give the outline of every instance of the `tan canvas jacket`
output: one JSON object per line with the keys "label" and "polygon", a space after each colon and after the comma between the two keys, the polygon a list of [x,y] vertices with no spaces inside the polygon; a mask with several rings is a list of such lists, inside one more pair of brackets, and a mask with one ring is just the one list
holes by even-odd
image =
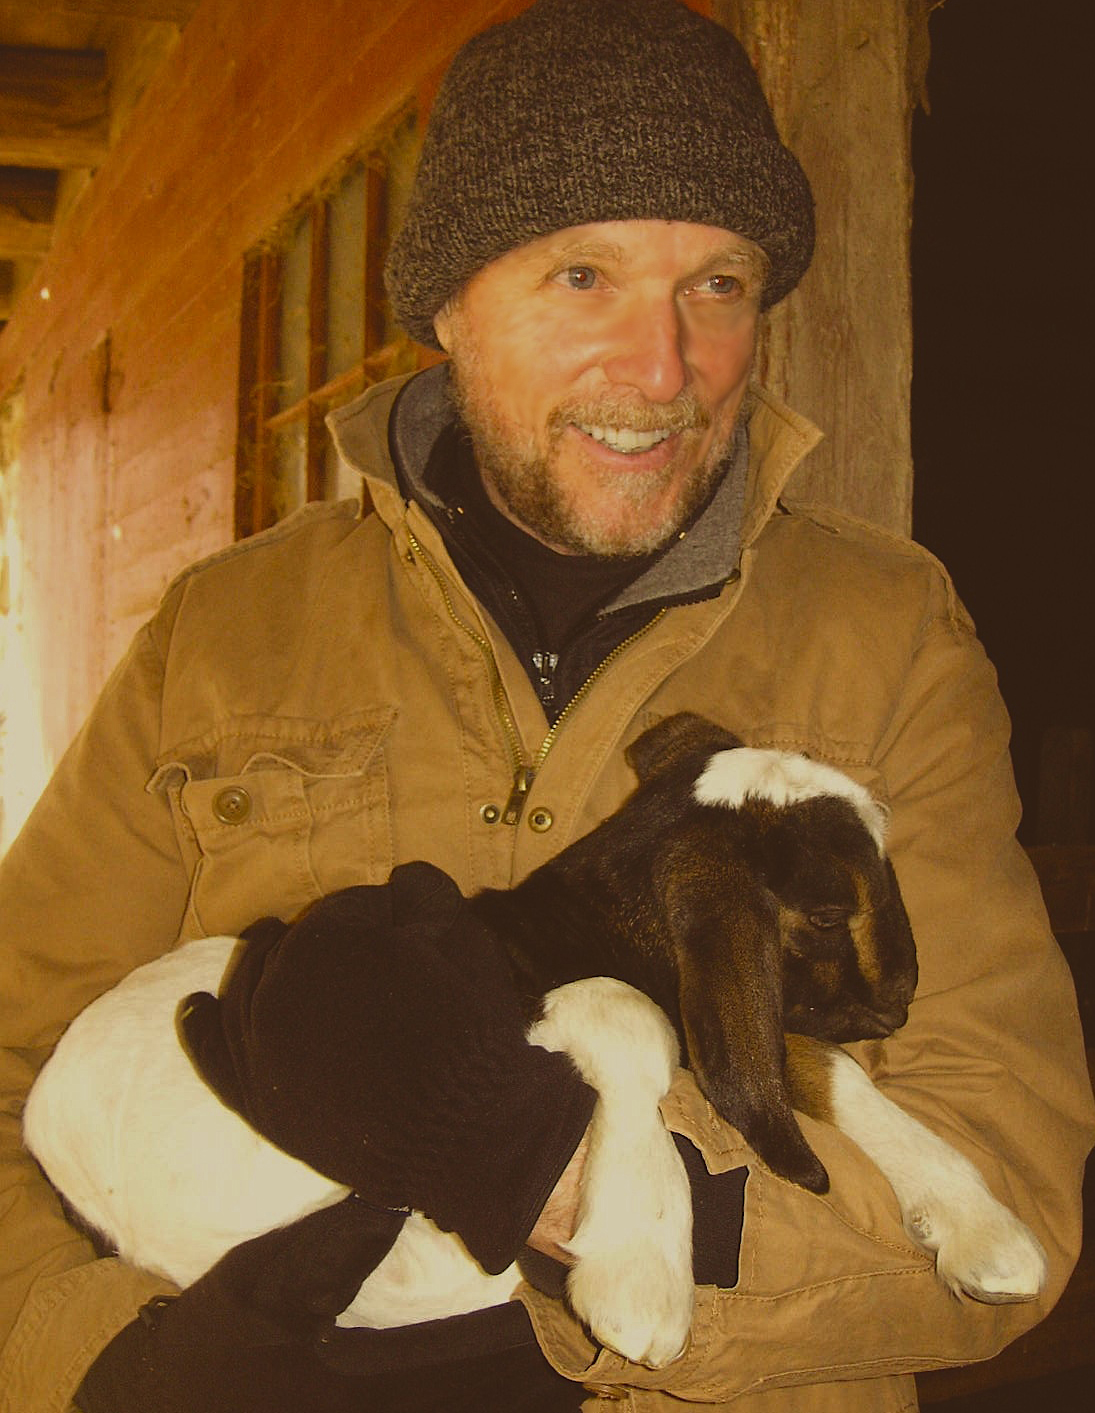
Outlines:
{"label": "tan canvas jacket", "polygon": [[[71,1017],[134,966],[197,934],[236,931],[261,914],[290,914],[326,890],[385,879],[396,862],[425,856],[470,889],[515,881],[603,818],[633,786],[622,749],[652,721],[683,708],[704,712],[754,743],[801,749],[863,780],[892,810],[891,850],[920,949],[920,987],[906,1027],[890,1040],[853,1047],[884,1090],[968,1154],[1046,1245],[1052,1273],[1044,1301],[1026,1306],[983,1306],[949,1296],[902,1231],[892,1195],[870,1163],[836,1132],[808,1123],[808,1134],[833,1178],[831,1193],[818,1198],[768,1174],[682,1075],[667,1107],[671,1122],[698,1142],[713,1170],[749,1163],[740,1281],[734,1290],[699,1289],[691,1347],[677,1364],[654,1373],[597,1350],[559,1306],[530,1290],[523,1294],[549,1359],[590,1388],[589,1406],[612,1399],[633,1410],[732,1405],[743,1413],[854,1413],[916,1406],[910,1371],[988,1357],[1037,1319],[1058,1296],[1078,1253],[1081,1167],[1092,1136],[1092,1107],[1072,987],[1015,832],[1018,807],[1007,756],[1007,722],[992,672],[943,570],[919,547],[824,510],[783,507],[778,494],[817,433],[763,394],[754,413],[741,571],[716,598],[669,609],[614,655],[550,732],[526,674],[462,585],[432,524],[396,492],[385,436],[393,387],[373,389],[352,416],[376,513],[362,520],[353,506],[316,507],[182,575],[118,669],[0,873],[0,1125],[0,1407],[4,1413],[62,1413],[94,1355],[163,1283],[92,1254],[19,1144],[20,1096]],[[537,767],[519,824],[493,822],[518,773]],[[224,790],[244,791],[250,808],[241,822],[223,810]]]}

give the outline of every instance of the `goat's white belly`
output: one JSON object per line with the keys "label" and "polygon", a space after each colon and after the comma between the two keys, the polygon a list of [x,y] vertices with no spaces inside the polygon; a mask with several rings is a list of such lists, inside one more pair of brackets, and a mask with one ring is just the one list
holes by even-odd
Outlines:
{"label": "goat's white belly", "polygon": [[[180,1001],[194,990],[216,992],[238,938],[216,937],[197,940],[136,970],[76,1017],[34,1085],[23,1116],[25,1141],[55,1186],[83,1218],[110,1240],[125,1260],[185,1287],[197,1279],[234,1245],[343,1199],[348,1190],[271,1145],[224,1105],[198,1076],[176,1037],[175,1016]],[[482,1272],[460,1242],[415,1213],[393,1249],[362,1288],[340,1323],[392,1326],[485,1307],[508,1298],[518,1280],[514,1270],[492,1277]]]}

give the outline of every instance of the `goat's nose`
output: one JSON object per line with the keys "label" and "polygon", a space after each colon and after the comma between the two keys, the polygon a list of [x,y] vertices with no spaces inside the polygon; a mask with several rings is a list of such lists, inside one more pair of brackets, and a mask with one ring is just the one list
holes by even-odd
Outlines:
{"label": "goat's nose", "polygon": [[867,1008],[865,1012],[865,1020],[878,1027],[873,1035],[863,1038],[884,1038],[900,1028],[907,1021],[908,1007],[902,1000],[884,1006]]}

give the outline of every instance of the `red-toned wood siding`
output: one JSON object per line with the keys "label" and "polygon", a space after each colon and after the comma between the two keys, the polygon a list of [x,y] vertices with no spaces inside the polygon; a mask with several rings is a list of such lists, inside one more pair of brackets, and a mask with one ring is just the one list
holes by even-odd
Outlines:
{"label": "red-toned wood siding", "polygon": [[131,635],[176,571],[232,538],[240,293],[244,253],[382,121],[412,96],[429,94],[453,49],[492,20],[525,8],[514,0],[358,0],[317,4],[312,0],[209,0],[200,6],[70,219],[0,338],[0,400],[22,381],[24,410],[16,471],[24,571],[16,614],[39,693],[47,755],[56,760]]}

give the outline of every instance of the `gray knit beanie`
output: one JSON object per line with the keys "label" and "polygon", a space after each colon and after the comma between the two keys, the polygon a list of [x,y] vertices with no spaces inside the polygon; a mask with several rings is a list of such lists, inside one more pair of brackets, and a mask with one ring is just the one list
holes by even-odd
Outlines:
{"label": "gray knit beanie", "polygon": [[809,265],[813,244],[813,206],[809,183],[793,155],[782,145],[757,78],[740,44],[726,29],[672,0],[538,0],[526,12],[473,38],[457,53],[435,100],[405,221],[387,259],[386,280],[394,316],[415,339],[437,348],[432,319],[442,307],[480,268],[518,245],[568,227],[611,220],[670,219],[723,227],[757,242],[772,264],[762,303],[767,308],[791,291]]}

